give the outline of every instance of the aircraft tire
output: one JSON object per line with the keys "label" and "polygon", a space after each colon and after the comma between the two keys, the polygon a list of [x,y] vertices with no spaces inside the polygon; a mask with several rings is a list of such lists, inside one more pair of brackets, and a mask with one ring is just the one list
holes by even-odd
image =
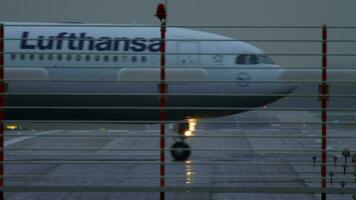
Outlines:
{"label": "aircraft tire", "polygon": [[[177,142],[173,144],[171,148],[172,148],[171,151],[170,150],[172,156],[175,160],[176,161],[184,161],[188,159],[191,153],[190,147],[187,143],[183,142]],[[178,150],[175,148],[179,148]]]}

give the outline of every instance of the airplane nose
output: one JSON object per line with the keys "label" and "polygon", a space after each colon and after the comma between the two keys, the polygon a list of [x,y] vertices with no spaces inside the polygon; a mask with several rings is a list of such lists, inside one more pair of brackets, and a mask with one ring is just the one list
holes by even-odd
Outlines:
{"label": "airplane nose", "polygon": [[281,67],[283,66],[278,65],[276,66],[278,73],[278,80],[279,84],[283,86],[283,93],[290,93],[294,91],[297,87],[297,83],[293,83],[292,81],[294,80],[292,78],[293,76],[288,69]]}

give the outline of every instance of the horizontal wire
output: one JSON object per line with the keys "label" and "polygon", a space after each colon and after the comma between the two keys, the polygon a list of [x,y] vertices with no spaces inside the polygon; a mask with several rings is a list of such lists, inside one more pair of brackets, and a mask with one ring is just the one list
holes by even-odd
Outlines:
{"label": "horizontal wire", "polygon": [[[154,56],[155,55],[159,56],[162,54],[160,53],[154,53],[146,52],[142,53],[136,52],[87,52],[29,52],[23,51],[25,52],[0,52],[0,54],[8,55],[11,54],[32,54],[47,55],[52,54],[73,55],[136,55],[134,56],[143,55],[150,55]],[[330,53],[326,54],[318,53],[262,53],[253,55],[259,55],[280,56],[324,56],[322,55],[331,56],[356,56],[356,54],[354,53]],[[171,55],[214,55],[212,56],[221,55],[231,55],[235,56],[239,54],[237,53],[223,53],[219,52],[215,53],[177,53],[167,52],[163,54],[168,56]]]}
{"label": "horizontal wire", "polygon": [[[233,181],[235,183],[296,183],[300,182],[305,183],[318,183],[321,181],[315,181],[318,180],[322,180],[319,178],[314,178],[316,179],[301,177],[294,177],[296,178],[282,179],[277,178],[275,179],[272,178],[268,179],[257,178],[255,179],[243,179],[223,178],[214,178],[216,179],[215,182],[229,181]],[[346,183],[353,183],[355,182],[351,179],[337,179],[337,178],[331,183],[335,183],[337,181],[343,181]],[[190,179],[186,177],[184,178],[173,178],[165,177],[168,179]],[[50,177],[45,177],[47,178],[42,178],[47,180],[50,179],[54,179]],[[27,178],[10,178],[13,179],[29,179]],[[159,179],[159,177],[152,177],[155,178]],[[57,178],[55,179],[61,179],[61,177]],[[198,178],[193,177],[194,180]],[[131,178],[127,177],[129,178],[127,179],[133,179]],[[326,181],[329,183],[330,183],[330,181]],[[3,178],[6,179],[10,179],[8,178]]]}
{"label": "horizontal wire", "polygon": [[242,187],[224,186],[169,186],[162,187],[154,186],[88,186],[4,186],[0,187],[0,191],[9,192],[51,192],[55,193],[62,192],[87,192],[92,193],[94,190],[96,193],[121,192],[135,192],[133,193],[141,192],[148,193],[159,192],[182,193],[218,193],[250,193],[273,194],[315,194],[326,193],[330,195],[340,194],[341,195],[350,194],[354,194],[356,188],[352,187],[340,188],[341,187],[335,188],[308,187],[303,186],[295,187],[288,186],[282,187],[275,187],[277,186],[270,187],[266,186],[260,187],[250,187],[246,186]]}
{"label": "horizontal wire", "polygon": [[113,93],[51,93],[17,93],[9,92],[7,93],[0,93],[0,96],[14,95],[23,96],[40,96],[44,95],[49,96],[94,96],[98,97],[103,96],[158,96],[156,97],[163,96],[198,96],[221,97],[219,96],[226,97],[242,97],[246,96],[251,97],[249,96],[263,97],[268,96],[273,97],[288,97],[290,98],[295,97],[299,97],[303,98],[308,97],[319,97],[323,96],[332,97],[356,97],[356,93],[354,96],[353,94],[349,95],[330,94],[326,95],[316,94],[289,94],[286,96],[286,94],[278,94],[258,93],[260,94],[252,93],[253,94],[245,93],[234,94],[228,93],[167,93],[163,94],[157,93],[119,93],[121,92]]}
{"label": "horizontal wire", "polygon": [[[273,124],[284,125],[319,125],[324,124],[333,126],[342,125],[356,125],[356,122],[352,121],[330,122],[331,121],[325,122],[312,122],[308,121],[294,122],[275,122],[255,121],[257,122],[251,121],[238,121],[240,120],[232,121],[227,120],[221,121],[199,120],[198,121],[199,124],[207,124],[205,123],[214,124],[233,124],[240,125],[244,124],[249,125],[269,125]],[[114,123],[129,124],[156,124],[162,122],[159,120],[89,120],[35,120],[3,120],[4,123],[88,123],[109,124]],[[187,123],[187,120],[167,120],[163,122],[167,124],[172,123]]]}
{"label": "horizontal wire", "polygon": [[[99,24],[77,23],[32,23],[23,23],[11,24],[5,23],[4,25],[5,29],[7,27],[115,27],[138,28],[159,28],[159,25],[140,25],[118,24]],[[168,28],[227,28],[260,29],[322,29],[324,26],[292,26],[270,25],[269,26],[263,25],[187,25],[171,24],[166,26]],[[327,26],[328,29],[356,29],[356,26]]]}
{"label": "horizontal wire", "polygon": [[[0,80],[0,82],[11,83],[23,82],[28,83],[28,82],[35,83],[118,83],[116,84],[122,83],[126,83],[131,84],[135,83],[139,84],[146,83],[153,83],[157,84],[162,82],[162,81],[159,80],[24,80],[26,79],[21,80],[17,79],[11,80],[6,80],[2,79],[4,80]],[[290,80],[286,81],[274,80],[252,80],[248,82],[251,83],[284,83],[289,84],[287,83],[309,84],[319,84],[323,82],[327,83],[328,84],[355,84],[356,82],[356,81],[312,81]],[[236,80],[166,80],[165,82],[164,80],[163,82],[168,84],[181,83],[187,83],[185,84],[192,83],[234,83],[238,84],[242,81]]]}
{"label": "horizontal wire", "polygon": [[[176,161],[168,161],[164,162],[156,161],[138,161],[140,160],[133,161],[129,161],[125,160],[125,161],[118,159],[70,159],[66,160],[62,159],[61,160],[51,159],[19,159],[13,160],[7,159],[0,162],[4,164],[130,164],[151,165],[155,164],[159,165],[163,164],[168,165],[181,165],[181,163]],[[310,166],[320,166],[329,164],[336,166],[344,166],[344,164],[335,164],[331,161],[325,163],[317,162],[305,162],[299,161],[301,162],[291,161],[196,161],[191,164],[194,165],[268,165],[272,166],[281,165],[287,165]],[[356,166],[356,164],[348,164],[348,166]]]}
{"label": "horizontal wire", "polygon": [[[232,69],[239,70],[243,69],[250,70],[259,69],[274,70],[278,71],[279,70],[284,70],[282,71],[289,70],[320,70],[320,72],[323,70],[322,67],[293,67],[283,68],[253,65],[247,65],[248,66],[244,66],[240,65],[231,67],[225,66],[212,66],[206,67],[202,66],[196,67],[192,67],[170,66],[166,66],[166,69],[178,69],[182,70],[201,69]],[[118,69],[118,70],[126,68],[135,69],[147,69],[149,70],[160,69],[159,66],[144,66],[146,67],[138,66],[121,67],[113,66],[76,66],[54,65],[49,67],[47,66],[43,66],[37,67],[39,66],[21,65],[5,65],[4,69],[15,68],[22,68],[51,69],[62,69],[60,68],[69,69],[78,69],[76,68],[83,69]],[[356,70],[356,67],[328,67],[327,70],[331,70],[335,71],[340,70]],[[328,72],[331,73],[333,72]]]}
{"label": "horizontal wire", "polygon": [[[109,175],[111,176],[105,175],[95,176],[89,175],[91,176],[81,176],[75,175],[77,176],[67,175],[68,176],[62,175],[61,176],[55,175],[49,175],[51,176],[37,174],[39,175],[10,175],[0,176],[0,179],[5,178],[40,178],[51,179],[74,178],[78,179],[85,178],[83,179],[89,178],[112,179],[127,178],[125,179],[140,178],[159,178],[164,177],[162,178],[176,179],[174,178],[185,179],[190,178],[189,176],[185,175],[168,175],[164,176],[144,175],[139,175],[131,176],[133,175],[121,176],[115,176]],[[217,175],[211,176],[197,175],[193,174],[191,178],[195,180],[200,179],[208,179],[212,178],[219,179],[247,179],[274,180],[305,179],[314,180],[312,179],[322,180],[323,178],[319,176],[303,176],[299,177],[283,176],[263,177],[263,175],[259,176],[221,176]],[[334,181],[340,180],[349,181],[354,181],[354,178],[342,177],[344,178],[334,177],[333,178]]]}
{"label": "horizontal wire", "polygon": [[[308,176],[312,176],[314,175],[315,177],[320,176],[320,170],[317,168],[312,167],[310,171],[308,171],[298,170],[298,173],[301,174]],[[279,171],[272,171],[268,172],[270,176],[271,175],[276,176],[283,175],[288,176],[295,175],[293,172],[289,171],[277,170]],[[344,173],[340,170],[341,171],[334,171],[334,177],[339,176],[353,176],[352,170],[349,170]],[[181,166],[184,167],[188,166],[191,164],[187,163],[186,164],[187,160],[186,162],[181,162]],[[18,174],[11,174],[15,176]],[[198,174],[194,174],[195,177]],[[223,173],[218,173],[221,174]],[[271,170],[273,170],[272,168]],[[18,175],[20,175],[19,173]],[[168,176],[170,176],[169,174]]]}
{"label": "horizontal wire", "polygon": [[[174,150],[181,151],[188,150],[185,148],[168,148],[164,149],[156,148],[108,148],[104,149],[82,148],[37,148],[39,149],[33,148],[1,148],[0,151],[2,150],[7,151],[79,151],[83,152],[102,151],[160,151],[162,150],[167,151]],[[198,151],[209,151],[222,152],[226,151],[241,152],[247,152],[251,151],[256,152],[262,152],[287,153],[291,152],[296,153],[308,153],[315,152],[319,153],[323,151],[319,148],[320,149],[255,149],[231,148],[194,148],[191,150]],[[342,152],[343,148],[339,150],[324,150],[326,151],[331,153],[336,152]],[[356,150],[350,149],[350,152],[352,152],[356,151]]]}
{"label": "horizontal wire", "polygon": [[[115,151],[111,152],[116,154],[109,154],[99,153],[91,151],[91,153],[74,153],[77,151],[74,151],[69,154],[56,153],[58,154],[53,153],[53,154],[41,154],[12,154],[6,153],[6,157],[10,158],[14,158],[18,159],[18,157],[30,157],[34,159],[42,159],[42,157],[49,158],[54,157],[58,158],[59,161],[61,157],[72,157],[70,158],[88,156],[94,159],[97,158],[118,156],[118,153],[122,153],[119,151]],[[297,161],[303,162],[307,162],[310,160],[312,160],[312,156],[320,156],[321,152],[314,151],[316,152],[299,152],[301,153],[295,152],[283,152],[279,153],[275,152],[258,152],[259,155],[269,156],[267,155],[276,156],[286,156],[286,154],[292,156],[310,156],[310,159],[301,159]],[[233,152],[235,156],[243,156],[250,153],[250,151],[242,151],[240,152],[236,151],[238,152]],[[334,158],[334,156],[338,157],[337,156],[335,154],[326,156],[330,159]],[[206,152],[218,152],[216,151],[203,151]],[[120,156],[124,156],[125,155],[119,154]],[[158,149],[156,153],[160,152]],[[337,152],[341,154],[342,151]],[[218,151],[221,152],[227,152],[225,151]],[[170,152],[167,149],[166,152]],[[272,159],[268,159],[269,162]],[[183,149],[177,149],[180,150],[185,150]],[[197,150],[199,151],[197,152],[203,152],[201,151]],[[151,152],[155,152],[153,151],[148,151]],[[134,151],[132,152],[136,152],[138,151]],[[141,155],[137,155],[135,156],[139,156]],[[278,160],[280,159],[276,159],[274,160]],[[292,160],[296,160],[298,159],[294,159]],[[345,166],[349,166],[348,164]],[[195,151],[195,149],[192,150]],[[17,150],[20,151],[22,150]],[[315,154],[310,154],[313,153]],[[263,159],[258,159],[261,160]]]}
{"label": "horizontal wire", "polygon": [[219,110],[250,110],[273,111],[320,111],[324,110],[329,111],[340,111],[349,112],[356,111],[356,108],[353,109],[341,107],[339,108],[286,108],[271,108],[249,107],[169,107],[169,106],[162,108],[162,107],[128,106],[4,106],[3,109],[19,109],[24,110],[33,109],[44,110],[48,109],[59,110]]}
{"label": "horizontal wire", "polygon": [[144,186],[4,186],[0,187],[0,191],[9,192],[51,192],[55,193],[62,192],[87,192],[92,193],[94,190],[96,193],[119,192],[133,192],[135,193],[140,192],[151,193],[156,192],[187,193],[187,192],[192,193],[250,193],[273,194],[313,194],[327,193],[330,195],[340,194],[341,195],[350,194],[354,194],[356,188],[352,187],[340,188],[341,187],[335,188],[308,187],[303,186],[295,187],[288,186],[284,187],[275,187],[277,186],[270,187],[266,186],[262,187],[251,187],[245,186],[243,187],[227,186],[168,186],[162,187],[154,186],[156,187]]}
{"label": "horizontal wire", "polygon": [[[275,42],[286,43],[290,42],[295,43],[301,42],[299,43],[319,43],[324,41],[332,43],[352,43],[356,42],[356,40],[333,40],[303,39],[161,39],[157,38],[157,41],[176,42]],[[71,40],[80,41],[103,41],[103,39],[97,38],[75,38],[77,39],[69,38],[40,38],[42,39],[36,38],[26,38],[26,41],[73,41]],[[9,41],[21,41],[24,39],[22,38],[0,38],[0,40]],[[125,38],[120,38],[120,41],[130,41],[133,39]],[[116,39],[111,39],[109,40],[113,41]]]}
{"label": "horizontal wire", "polygon": [[[161,136],[149,135],[139,135],[137,134],[133,135],[113,134],[101,133],[101,135],[85,135],[79,134],[81,135],[76,135],[76,133],[70,135],[63,133],[65,134],[56,134],[44,135],[28,134],[18,133],[15,133],[11,134],[6,134],[3,136],[8,137],[16,137],[31,136],[41,138],[41,137],[45,138],[58,137],[81,138],[91,138],[112,137],[135,138],[157,138]],[[203,136],[199,135],[195,135],[191,137],[198,138],[222,138],[220,137],[229,138],[244,138],[249,137],[247,138],[262,139],[280,139],[278,138],[287,139],[319,139],[322,137],[320,136],[299,136],[281,135],[275,136],[277,135],[253,135],[248,134],[244,135],[205,135]],[[333,139],[356,139],[356,136],[345,136],[341,135],[341,136],[337,135],[339,136],[328,136],[324,138]],[[180,137],[180,135],[166,135],[165,138],[175,138]],[[4,148],[6,149],[4,150],[14,150],[12,149]],[[156,131],[157,133],[160,131]]]}
{"label": "horizontal wire", "polygon": [[[63,176],[54,175],[56,176],[36,175],[10,175],[8,176],[0,176],[0,179],[5,179],[9,178],[14,179],[40,178],[47,179],[63,179],[67,178],[80,179],[94,179],[98,178],[103,179],[115,179],[124,178],[128,179],[137,178],[157,178],[180,179],[186,179],[191,177],[184,175],[172,175],[160,176],[148,175],[134,176],[130,175],[124,176],[107,176],[103,175],[99,176],[77,176],[79,175],[73,176]],[[193,174],[192,179],[196,180],[199,179],[212,179],[210,178],[219,179],[238,179],[242,180],[246,179],[259,180],[276,180],[274,181],[282,180],[299,179],[306,180],[304,179],[311,180],[318,180],[322,179],[322,177],[314,176],[303,176],[299,177],[283,176],[263,177],[263,175],[259,176],[253,176],[249,177],[245,176],[216,176],[218,175],[212,176],[194,175]],[[351,182],[354,181],[354,178],[349,178],[347,177],[343,178],[333,177],[333,180],[336,181],[340,180],[347,181]]]}

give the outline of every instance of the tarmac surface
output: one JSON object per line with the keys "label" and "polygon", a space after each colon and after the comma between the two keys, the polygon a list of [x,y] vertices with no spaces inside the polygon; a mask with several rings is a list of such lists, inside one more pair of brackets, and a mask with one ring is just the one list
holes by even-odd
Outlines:
{"label": "tarmac surface", "polygon": [[[186,140],[192,149],[192,155],[187,162],[174,162],[168,150],[166,154],[166,186],[243,187],[290,187],[307,188],[320,186],[320,151],[321,145],[320,134],[320,124],[310,124],[320,122],[320,113],[303,111],[251,111],[230,117],[219,119],[222,123],[198,124],[196,136]],[[57,124],[52,127],[48,125],[36,128],[24,125],[22,130],[7,131],[5,139],[5,186],[54,186],[59,187],[72,186],[145,187],[159,187],[159,127],[155,125],[126,125],[74,124],[61,127]],[[329,187],[340,188],[341,180],[346,182],[346,188],[355,188],[353,168],[349,157],[345,175],[342,166],[344,159],[341,153],[345,147],[355,151],[356,137],[353,126],[343,125],[331,125],[328,131],[330,137],[328,141],[328,171],[334,171],[333,183],[328,179]],[[104,199],[157,200],[159,194],[139,192],[132,193],[58,192],[35,192],[23,193],[7,192],[5,198],[14,200],[23,199],[29,200],[52,199]],[[201,193],[186,192],[182,193],[167,193],[166,199],[183,200],[200,200],[259,199],[270,200],[301,199],[305,200],[320,199],[319,194],[279,194],[257,193],[211,193],[208,189]],[[329,114],[329,119],[336,123],[340,121],[355,121],[356,114],[339,112]],[[329,199],[353,199],[349,193],[342,195],[328,195]],[[167,138],[167,148],[173,143],[172,138]],[[265,124],[252,124],[242,122],[268,122]],[[169,129],[167,134],[172,137],[173,131]],[[342,136],[346,138],[336,138],[332,136]],[[298,124],[285,124],[292,121]],[[333,158],[337,158],[335,167]],[[315,164],[312,162],[315,155]]]}

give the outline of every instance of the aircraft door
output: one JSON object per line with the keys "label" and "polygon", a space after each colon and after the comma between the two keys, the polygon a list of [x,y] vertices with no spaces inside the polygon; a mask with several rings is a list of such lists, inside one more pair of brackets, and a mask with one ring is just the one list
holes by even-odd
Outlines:
{"label": "aircraft door", "polygon": [[199,63],[200,65],[200,59],[199,61],[200,56],[198,55],[200,52],[200,47],[198,42],[177,42],[177,48],[178,52],[177,59],[177,64],[178,66],[189,67],[198,67]]}

